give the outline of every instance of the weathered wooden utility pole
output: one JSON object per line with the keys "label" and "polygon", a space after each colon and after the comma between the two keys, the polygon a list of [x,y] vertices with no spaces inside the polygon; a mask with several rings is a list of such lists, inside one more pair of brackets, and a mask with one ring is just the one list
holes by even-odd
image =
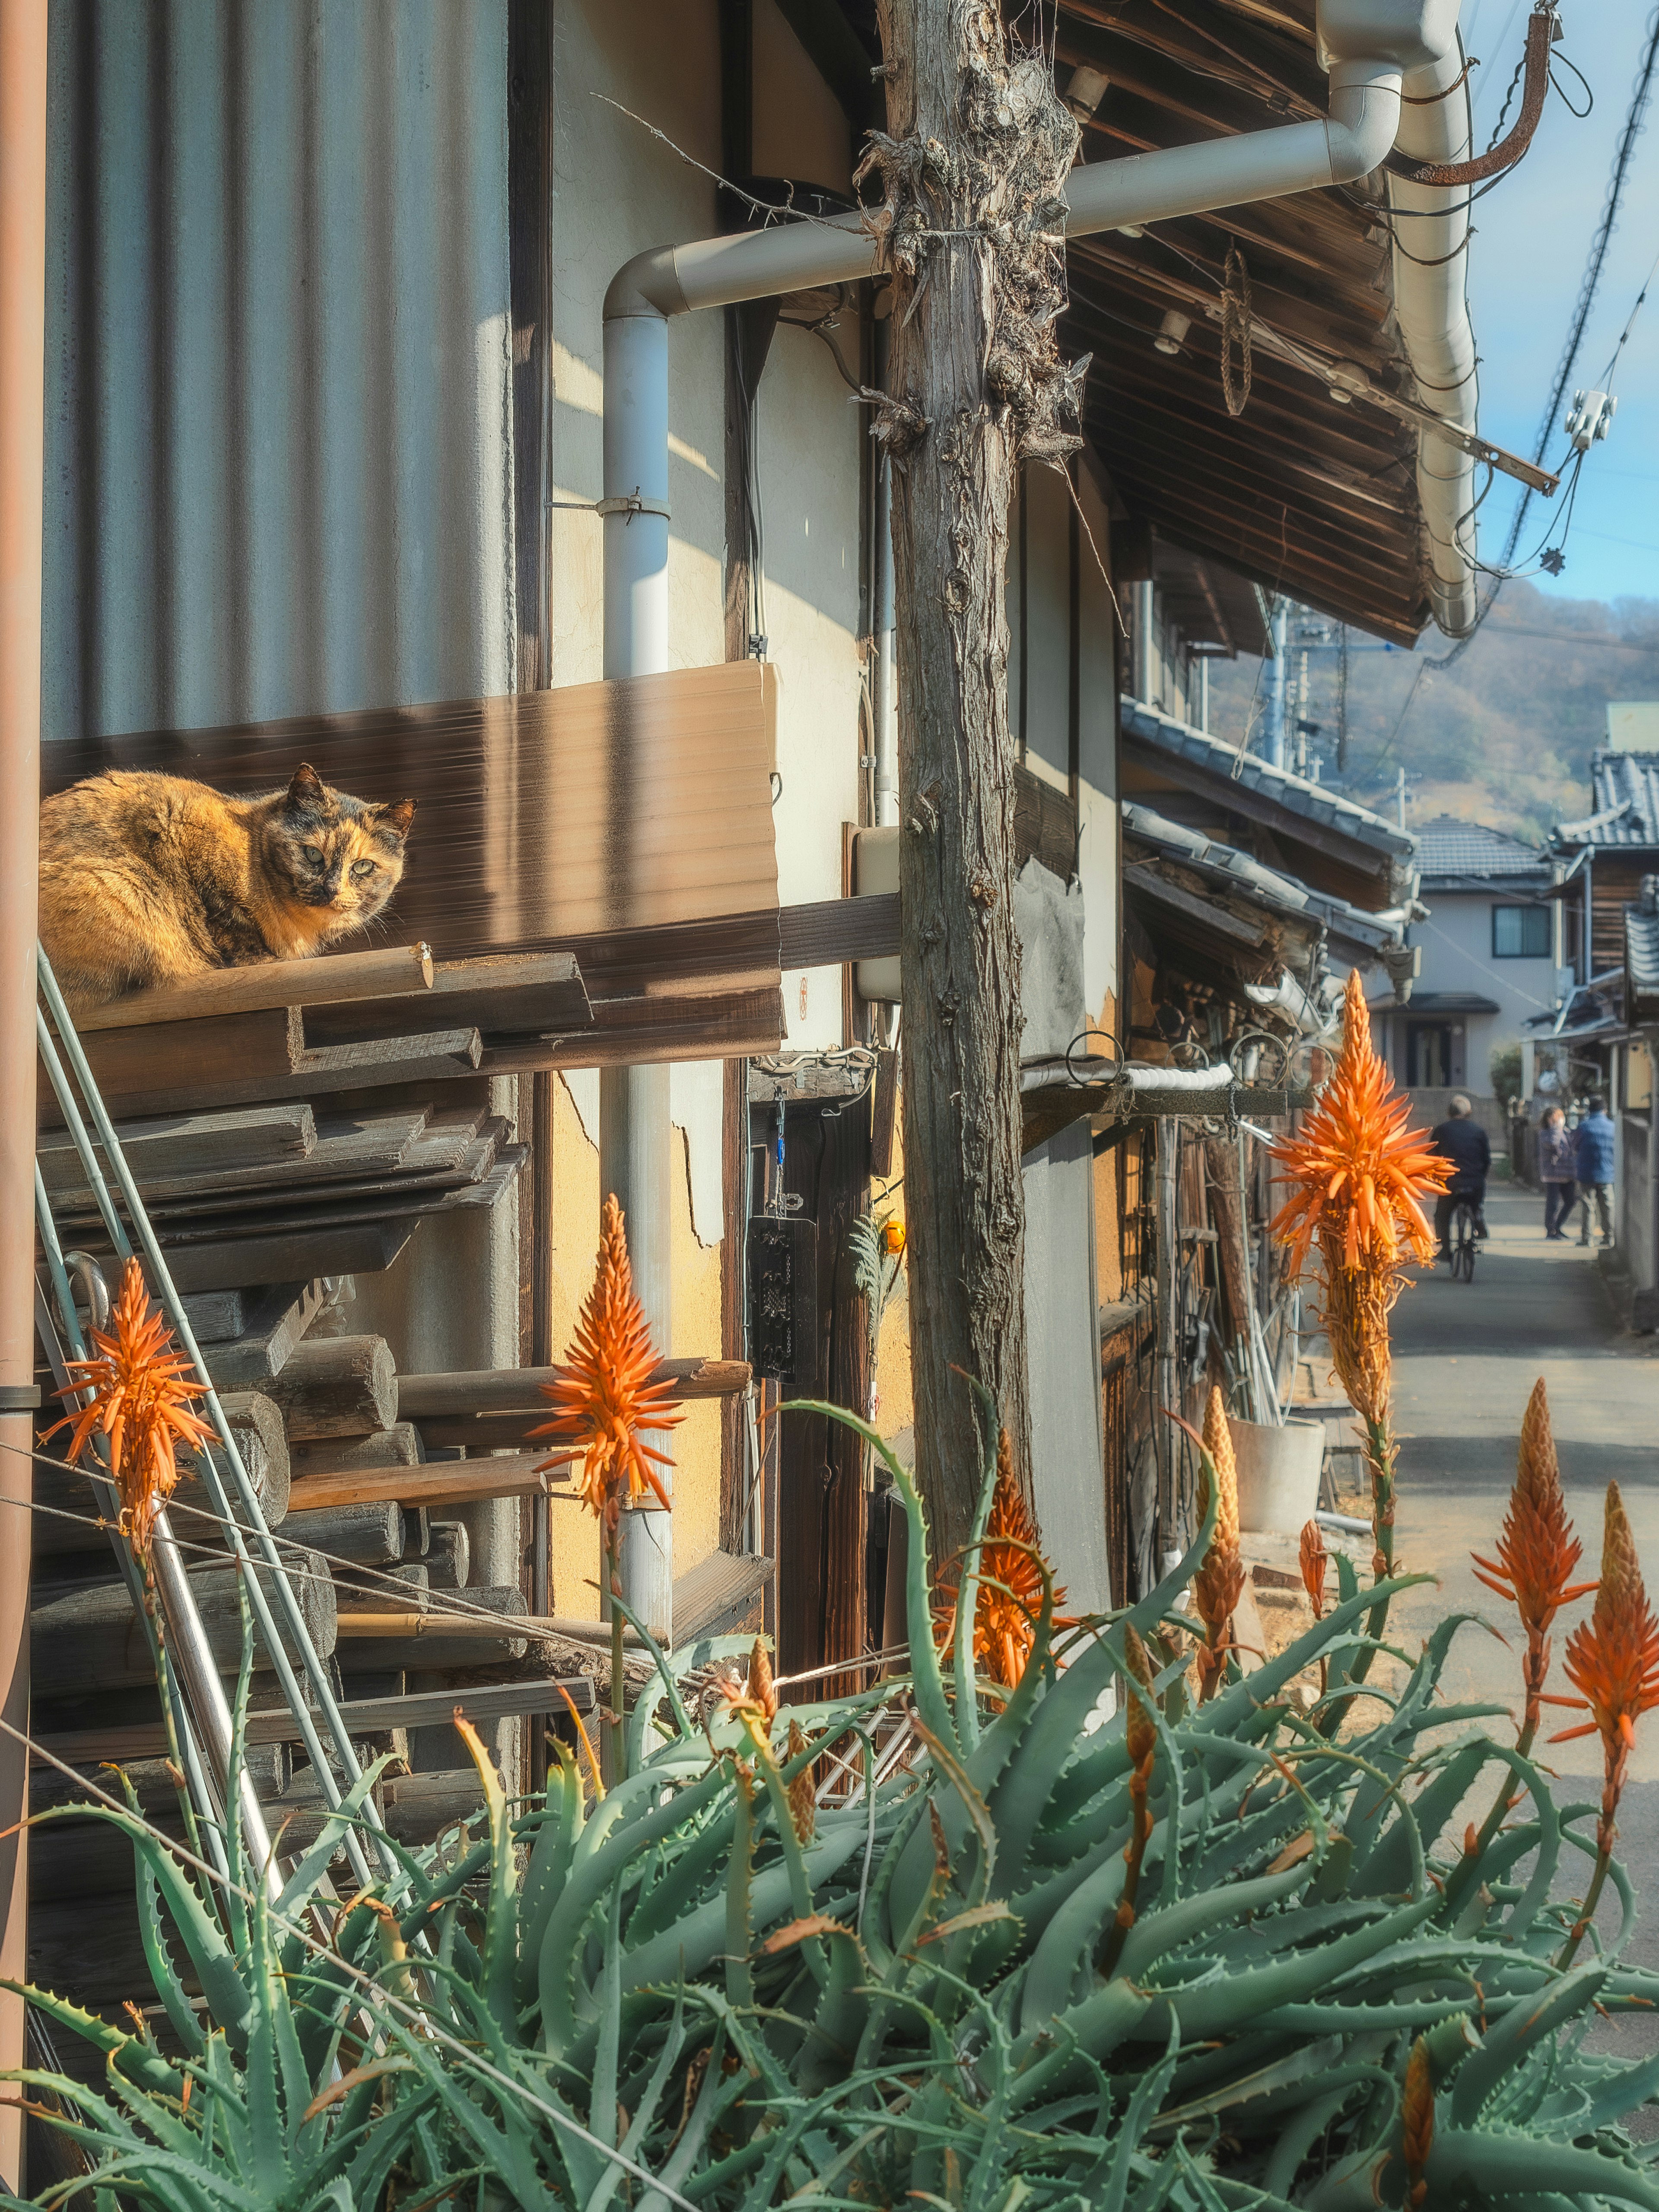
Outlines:
{"label": "weathered wooden utility pole", "polygon": [[1065,303],[1062,189],[1078,147],[1078,125],[1055,94],[1048,57],[1012,49],[995,0],[879,0],[889,131],[872,135],[864,168],[880,176],[886,204],[872,217],[894,286],[888,389],[876,425],[893,464],[899,726],[905,1164],[918,1472],[941,1561],[968,1538],[982,1458],[969,1374],[992,1391],[1029,1489],[1030,1446],[1021,1162],[1019,952],[1012,911],[1013,752],[1006,709],[1008,511],[1021,459],[1061,462],[1073,451],[1084,368],[1060,363],[1053,325]]}

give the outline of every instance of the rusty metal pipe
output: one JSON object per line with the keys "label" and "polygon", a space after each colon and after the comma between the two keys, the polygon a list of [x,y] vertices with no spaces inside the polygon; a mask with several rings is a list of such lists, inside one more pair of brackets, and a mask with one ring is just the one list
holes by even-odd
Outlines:
{"label": "rusty metal pipe", "polygon": [[[0,1499],[9,1508],[0,1547],[0,1715],[15,1729],[27,1728],[29,1559],[25,1517],[32,1494],[33,1323],[34,953],[36,950],[42,573],[47,47],[47,0],[0,0]],[[27,1752],[9,1735],[0,1749],[0,1977],[21,1981],[26,1974],[27,1832],[14,1829],[28,1808]],[[0,2072],[26,2064],[24,2004],[17,1996],[0,1990]],[[0,2108],[0,2179],[12,2191],[21,2190],[21,2118],[15,2100]]]}

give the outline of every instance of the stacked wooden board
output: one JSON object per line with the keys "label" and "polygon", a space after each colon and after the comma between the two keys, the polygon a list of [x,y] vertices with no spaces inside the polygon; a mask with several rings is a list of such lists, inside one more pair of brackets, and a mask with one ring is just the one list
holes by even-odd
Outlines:
{"label": "stacked wooden board", "polygon": [[[489,1115],[483,1102],[450,1106],[440,1092],[434,1101],[380,1108],[370,1101],[356,1112],[330,1111],[328,1101],[298,1101],[117,1122],[117,1129],[179,1287],[185,1292],[238,1291],[313,1276],[373,1272],[391,1264],[422,1218],[466,1208],[498,1204],[528,1157],[505,1120]],[[95,1252],[107,1249],[95,1205],[68,1136],[48,1132],[38,1155],[64,1241]]]}
{"label": "stacked wooden board", "polygon": [[[210,1366],[237,1356],[267,1370],[223,1401],[269,1524],[277,1533],[313,1644],[334,1672],[348,1727],[363,1757],[392,1754],[390,1778],[377,1796],[388,1827],[404,1843],[424,1843],[477,1808],[478,1780],[451,1722],[458,1702],[482,1726],[534,1711],[592,1711],[593,1662],[577,1643],[533,1634],[520,1591],[473,1582],[466,1509],[526,1486],[516,1459],[428,1463],[417,1429],[398,1418],[398,1379],[389,1348],[380,1336],[329,1333],[350,1315],[319,1282],[247,1299],[229,1292],[193,1302],[204,1325],[254,1320],[258,1329],[203,1347]],[[34,1732],[46,1748],[106,1787],[101,1762],[121,1759],[167,1832],[181,1831],[148,1650],[83,1474],[38,1468],[31,1634]],[[35,1855],[31,1905],[29,1972],[97,2008],[146,1997],[129,1847],[92,1820],[54,1831],[53,1851]],[[322,1796],[264,1649],[256,1644],[250,1741],[269,1823],[290,1852],[318,1831]],[[210,1641],[228,1683],[240,1661],[240,1619],[234,1574],[197,1468],[189,1464],[170,1508]],[[271,1155],[303,1165],[329,1138],[291,1124],[283,1139],[267,1127]],[[133,1152],[159,1184],[177,1164],[162,1139],[140,1136]],[[367,1505],[319,1504],[329,1488],[374,1475],[382,1494]],[[36,1809],[76,1792],[43,1759],[31,1784]],[[60,1196],[73,1200],[76,1184],[61,1158],[52,1170]]]}

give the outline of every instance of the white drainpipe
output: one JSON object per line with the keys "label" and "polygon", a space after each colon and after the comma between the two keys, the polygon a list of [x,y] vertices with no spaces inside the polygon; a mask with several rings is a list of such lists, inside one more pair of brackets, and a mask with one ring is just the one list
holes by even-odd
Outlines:
{"label": "white drainpipe", "polygon": [[[611,280],[604,305],[604,462],[605,598],[604,672],[607,678],[661,672],[668,666],[668,318],[872,275],[875,246],[857,214],[653,249],[631,258]],[[1066,183],[1067,235],[1085,235],[1358,180],[1381,165],[1400,130],[1401,78],[1455,66],[1458,0],[1320,0],[1321,46],[1330,64],[1330,117],[1073,168]],[[670,1130],[666,1067],[606,1070],[601,1083],[601,1189],[617,1194],[628,1212],[630,1250],[642,1301],[661,1349],[672,1351]],[[672,1534],[668,1516],[632,1513],[624,1519],[623,1573],[625,1595],[651,1625],[669,1627]]]}
{"label": "white drainpipe", "polygon": [[[1389,201],[1399,215],[1393,264],[1395,310],[1423,405],[1468,434],[1477,428],[1476,348],[1466,299],[1469,190],[1418,185],[1389,177]],[[1443,634],[1466,636],[1476,623],[1477,597],[1472,562],[1475,465],[1469,453],[1426,428],[1419,434],[1417,477],[1431,565],[1431,595],[1435,619]],[[1468,161],[1474,152],[1469,97],[1461,49],[1454,48],[1431,67],[1408,74],[1398,142],[1401,151],[1420,162],[1444,165]]]}

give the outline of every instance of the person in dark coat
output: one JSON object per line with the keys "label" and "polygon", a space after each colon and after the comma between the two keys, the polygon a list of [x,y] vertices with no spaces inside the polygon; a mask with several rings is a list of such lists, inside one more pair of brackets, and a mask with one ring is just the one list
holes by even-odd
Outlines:
{"label": "person in dark coat", "polygon": [[1491,1163],[1491,1145],[1486,1131],[1474,1119],[1471,1101],[1460,1094],[1450,1100],[1448,1119],[1433,1129],[1431,1139],[1433,1148],[1452,1164],[1453,1173],[1447,1188],[1437,1200],[1435,1219],[1437,1244],[1437,1261],[1450,1261],[1449,1237],[1452,1214],[1460,1200],[1473,1200],[1476,1235],[1484,1238],[1487,1234],[1484,1214],[1485,1189]]}
{"label": "person in dark coat", "polygon": [[1613,1209],[1612,1206],[1615,1153],[1615,1131],[1603,1097],[1595,1095],[1589,1101],[1589,1111],[1574,1134],[1574,1162],[1577,1184],[1583,1199],[1580,1243],[1587,1248],[1590,1242],[1590,1220],[1592,1200],[1597,1211],[1601,1243],[1610,1247],[1613,1243]]}
{"label": "person in dark coat", "polygon": [[1565,1113],[1558,1105],[1547,1109],[1539,1133],[1537,1150],[1538,1172],[1546,1199],[1545,1219],[1546,1237],[1551,1241],[1566,1241],[1563,1224],[1570,1215],[1576,1194],[1574,1136],[1565,1127]]}

